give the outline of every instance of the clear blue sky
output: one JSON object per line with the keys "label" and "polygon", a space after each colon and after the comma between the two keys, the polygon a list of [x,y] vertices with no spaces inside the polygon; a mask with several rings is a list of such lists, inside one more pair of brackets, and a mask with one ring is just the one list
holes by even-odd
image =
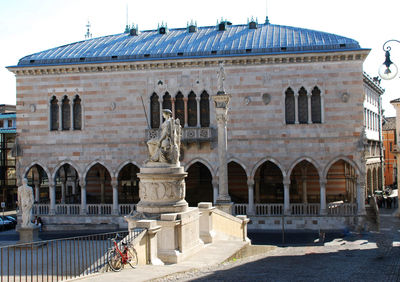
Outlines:
{"label": "clear blue sky", "polygon": [[[128,22],[138,24],[140,30],[155,29],[160,22],[167,22],[169,28],[186,27],[187,21],[196,20],[199,26],[213,25],[222,17],[236,24],[246,23],[248,18],[254,17],[263,23],[267,12],[271,23],[319,30],[344,36],[357,40],[363,48],[373,49],[364,64],[364,70],[372,76],[376,76],[378,67],[384,60],[382,45],[386,40],[394,38],[400,40],[400,1],[396,0],[377,1],[373,0],[339,0],[333,1],[311,0],[254,0],[250,1],[238,0],[203,0],[199,1],[171,0],[166,1],[156,0],[149,1],[131,0],[0,0],[0,104],[15,104],[15,76],[4,67],[17,64],[20,57],[44,50],[84,39],[87,21],[91,21],[93,37],[119,33],[123,32],[126,22],[126,8],[128,4]],[[387,116],[394,116],[395,112],[388,101],[400,98],[400,77],[390,81],[386,81],[381,84],[386,90],[383,99]],[[400,44],[392,44],[392,59],[400,67]]]}

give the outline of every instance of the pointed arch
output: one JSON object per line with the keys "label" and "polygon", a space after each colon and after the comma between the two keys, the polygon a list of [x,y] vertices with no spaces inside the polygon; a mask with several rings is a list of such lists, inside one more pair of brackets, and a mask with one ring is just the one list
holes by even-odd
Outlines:
{"label": "pointed arch", "polygon": [[56,96],[52,96],[51,100],[50,101],[50,130],[54,131],[58,130],[59,126],[59,108],[58,101]]}
{"label": "pointed arch", "polygon": [[318,162],[313,159],[310,157],[301,157],[297,159],[291,164],[291,165],[288,170],[286,175],[290,177],[291,174],[293,170],[296,165],[303,161],[306,161],[312,164],[316,169],[318,173],[320,180],[322,176],[322,174],[321,167]]}
{"label": "pointed arch", "polygon": [[295,122],[295,101],[294,92],[289,86],[285,92],[285,118],[286,124],[294,124]]}
{"label": "pointed arch", "polygon": [[184,165],[185,171],[192,165],[197,162],[201,163],[207,167],[211,174],[213,179],[216,177],[216,174],[214,170],[208,161],[204,159],[200,158],[196,158],[189,161],[189,162]]}
{"label": "pointed arch", "polygon": [[81,100],[79,96],[80,95],[75,95],[73,102],[73,129],[76,130],[81,130],[82,128],[82,107]]}
{"label": "pointed arch", "polygon": [[280,170],[282,174],[284,180],[286,177],[286,171],[282,165],[276,160],[275,159],[270,157],[265,157],[267,158],[260,159],[254,166],[250,174],[251,179],[254,179],[257,169],[266,162],[269,161],[276,165]]}
{"label": "pointed arch", "polygon": [[61,105],[61,112],[62,126],[62,130],[70,130],[71,124],[71,111],[70,100],[69,100],[67,95],[66,94],[63,98]]}
{"label": "pointed arch", "polygon": [[197,161],[188,166],[186,170],[188,174],[185,180],[186,184],[186,200],[190,206],[196,206],[200,202],[213,202],[213,178],[211,170],[203,162]]}
{"label": "pointed arch", "polygon": [[29,165],[25,167],[22,177],[25,178],[26,178],[27,174],[32,167],[36,165],[41,167],[46,174],[46,175],[49,180],[52,175],[49,169],[40,162],[38,161],[34,161],[29,164]]}
{"label": "pointed arch", "polygon": [[99,164],[103,166],[107,171],[109,174],[111,178],[113,178],[115,177],[114,172],[111,168],[102,161],[98,160],[94,160],[96,161],[92,161],[88,166],[87,165],[82,175],[82,177],[86,179],[88,171],[94,166],[97,164]]}
{"label": "pointed arch", "polygon": [[159,97],[155,92],[151,95],[150,100],[150,118],[151,128],[159,128],[160,126],[160,106]]}
{"label": "pointed arch", "polygon": [[307,90],[303,87],[301,87],[298,92],[298,119],[300,124],[304,124],[308,123],[308,103]]}
{"label": "pointed arch", "polygon": [[311,117],[312,123],[321,123],[322,120],[321,115],[322,110],[321,109],[321,91],[316,85],[311,92],[312,96],[311,97]]}
{"label": "pointed arch", "polygon": [[185,110],[184,101],[184,97],[181,91],[178,91],[178,92],[175,97],[175,118],[178,118],[182,127],[184,127],[185,123]]}
{"label": "pointed arch", "polygon": [[57,172],[60,168],[66,164],[70,165],[73,169],[74,168],[78,175],[77,176],[79,179],[82,175],[82,173],[79,166],[77,164],[70,160],[65,160],[61,162],[54,168],[51,178],[52,179],[54,180],[56,176]]}
{"label": "pointed arch", "polygon": [[116,174],[118,185],[118,195],[119,203],[125,204],[138,203],[140,199],[139,198],[139,179],[137,175],[140,171],[140,167],[136,163],[132,161],[126,161],[117,168]]}
{"label": "pointed arch", "polygon": [[200,96],[200,126],[203,127],[209,127],[210,125],[210,109],[209,94],[205,91],[203,91]]}
{"label": "pointed arch", "polygon": [[188,120],[188,126],[193,127],[197,126],[197,105],[196,94],[192,91],[191,91],[188,96],[187,108],[188,114],[187,112]]}
{"label": "pointed arch", "polygon": [[168,93],[170,92],[165,92],[164,96],[163,94],[162,109],[168,109],[172,111],[172,99],[170,94]]}
{"label": "pointed arch", "polygon": [[322,175],[325,180],[327,177],[328,172],[331,166],[338,161],[341,160],[348,162],[355,170],[357,177],[360,177],[360,170],[358,165],[351,159],[343,155],[339,155],[328,162],[328,163],[325,167]]}
{"label": "pointed arch", "polygon": [[136,162],[132,160],[127,160],[123,162],[115,169],[114,173],[115,177],[119,177],[118,176],[122,168],[129,164],[135,165],[136,167],[140,168],[140,165]]}
{"label": "pointed arch", "polygon": [[228,161],[228,192],[233,202],[238,203],[248,203],[248,196],[247,173],[244,167],[239,163],[233,160]]}

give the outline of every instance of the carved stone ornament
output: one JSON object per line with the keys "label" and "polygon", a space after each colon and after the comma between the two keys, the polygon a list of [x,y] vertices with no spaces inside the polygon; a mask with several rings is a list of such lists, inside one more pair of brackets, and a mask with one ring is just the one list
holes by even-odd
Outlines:
{"label": "carved stone ornament", "polygon": [[265,105],[268,105],[270,103],[271,99],[271,95],[267,93],[263,93],[265,94],[262,94],[262,100]]}
{"label": "carved stone ornament", "polygon": [[34,104],[30,104],[29,106],[30,112],[34,113],[35,111],[36,113],[36,105]]}
{"label": "carved stone ornament", "polygon": [[344,93],[342,93],[341,98],[342,102],[347,103],[349,101],[350,97],[350,95],[346,92]]}
{"label": "carved stone ornament", "polygon": [[223,62],[220,62],[219,65],[219,71],[217,73],[217,84],[218,82],[217,89],[217,93],[220,94],[224,94],[225,92],[224,85],[224,81],[226,77]]}
{"label": "carved stone ornament", "polygon": [[113,111],[116,109],[116,103],[115,102],[111,102],[110,107],[112,112]]}
{"label": "carved stone ornament", "polygon": [[249,105],[251,101],[251,98],[248,96],[244,98],[244,101],[245,105]]}

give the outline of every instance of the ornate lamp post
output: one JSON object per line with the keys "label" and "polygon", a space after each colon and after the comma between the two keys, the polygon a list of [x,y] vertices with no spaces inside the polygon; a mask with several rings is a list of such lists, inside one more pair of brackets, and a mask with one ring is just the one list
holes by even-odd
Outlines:
{"label": "ornate lamp post", "polygon": [[391,46],[387,45],[390,42],[395,42],[400,43],[400,41],[398,40],[393,39],[386,41],[383,45],[383,49],[385,52],[385,60],[381,66],[380,67],[378,72],[380,77],[385,80],[390,80],[394,78],[397,74],[398,70],[397,66],[390,60],[390,56]]}

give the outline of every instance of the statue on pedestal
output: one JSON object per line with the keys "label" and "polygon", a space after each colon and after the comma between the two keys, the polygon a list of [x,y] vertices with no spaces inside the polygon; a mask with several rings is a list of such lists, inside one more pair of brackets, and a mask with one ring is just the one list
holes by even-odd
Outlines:
{"label": "statue on pedestal", "polygon": [[152,162],[155,163],[164,163],[168,164],[179,165],[180,146],[181,132],[181,128],[179,119],[172,118],[172,112],[167,109],[163,109],[163,116],[165,120],[161,127],[161,132],[159,137],[153,138],[147,142],[149,153],[149,158],[146,163],[148,164]]}
{"label": "statue on pedestal", "polygon": [[28,186],[27,183],[27,179],[25,178],[24,177],[22,181],[23,185],[19,186],[18,189],[18,203],[22,216],[21,215],[22,220],[21,225],[22,228],[32,227],[33,223],[31,222],[32,218],[32,209],[34,201],[33,192],[32,187]]}
{"label": "statue on pedestal", "polygon": [[226,77],[225,74],[224,66],[222,62],[220,62],[219,66],[220,68],[218,72],[217,73],[218,86],[217,90],[217,94],[224,94],[225,92],[224,85],[224,81]]}

